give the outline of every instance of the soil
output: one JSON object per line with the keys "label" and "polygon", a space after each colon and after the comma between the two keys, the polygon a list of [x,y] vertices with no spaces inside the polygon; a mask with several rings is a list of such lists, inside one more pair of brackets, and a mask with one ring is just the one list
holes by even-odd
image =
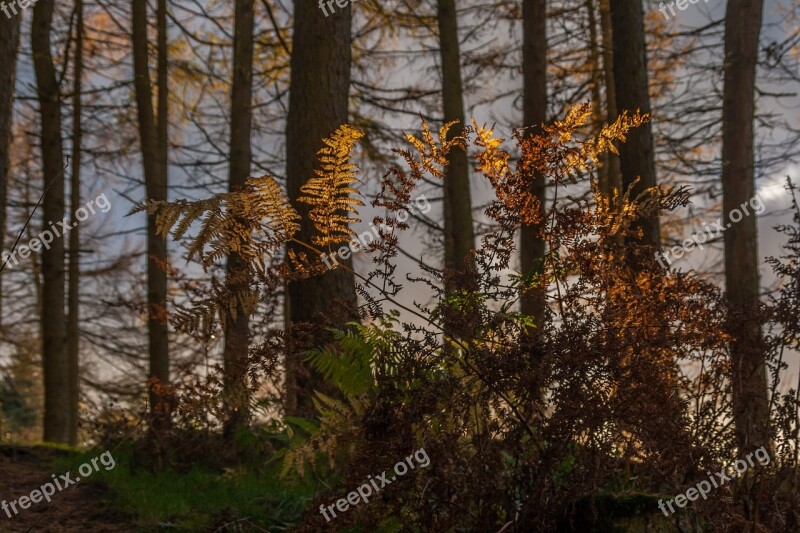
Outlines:
{"label": "soil", "polygon": [[[136,531],[130,520],[120,513],[113,511],[107,503],[106,493],[98,484],[82,480],[53,495],[51,502],[32,503],[26,511],[16,504],[18,515],[8,505],[8,513],[0,508],[0,531],[5,532],[121,532]],[[51,471],[53,460],[60,454],[66,453],[55,449],[4,446],[0,448],[0,501],[10,502],[29,495],[33,491],[52,479],[52,473],[57,475],[65,473]]]}

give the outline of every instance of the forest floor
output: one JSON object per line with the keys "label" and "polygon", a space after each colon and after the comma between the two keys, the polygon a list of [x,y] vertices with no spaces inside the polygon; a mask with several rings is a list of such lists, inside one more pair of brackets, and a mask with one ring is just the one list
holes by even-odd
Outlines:
{"label": "forest floor", "polygon": [[[106,493],[97,483],[79,482],[54,495],[51,502],[43,501],[33,504],[26,510],[20,509],[18,502],[16,516],[10,506],[8,513],[0,509],[0,532],[104,532],[135,531],[135,527],[127,517],[111,508],[107,502]],[[13,501],[29,494],[51,480],[53,474],[59,475],[66,473],[55,466],[59,458],[66,454],[60,450],[44,447],[1,446],[0,451],[0,500]]]}

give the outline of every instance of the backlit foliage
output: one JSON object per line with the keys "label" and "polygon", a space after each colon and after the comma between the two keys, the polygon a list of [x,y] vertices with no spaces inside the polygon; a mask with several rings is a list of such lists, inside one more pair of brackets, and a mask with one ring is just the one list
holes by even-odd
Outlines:
{"label": "backlit foliage", "polygon": [[[253,314],[262,295],[261,288],[273,290],[284,280],[295,279],[321,274],[327,268],[320,263],[310,263],[304,255],[288,250],[284,262],[272,263],[298,232],[300,217],[274,177],[265,177],[249,178],[242,189],[196,201],[179,200],[168,202],[151,200],[134,208],[131,213],[145,211],[155,215],[158,234],[189,242],[187,260],[197,260],[206,271],[221,265],[231,253],[238,254],[247,267],[243,272],[228,275],[225,284],[213,277],[209,297],[191,300],[190,305],[178,305],[172,320],[176,327],[189,332],[200,331],[209,337],[217,323],[223,328],[229,316],[235,318],[240,308],[247,314]],[[320,168],[302,189],[304,196],[297,200],[311,205],[309,216],[319,236],[314,236],[314,244],[325,246],[349,241],[352,233],[347,224],[359,221],[346,215],[364,203],[357,198],[355,165],[349,163],[350,155],[363,133],[344,124],[324,142],[326,146],[319,151]]]}
{"label": "backlit foliage", "polygon": [[358,197],[361,193],[354,187],[358,182],[355,172],[357,167],[350,162],[350,155],[355,146],[364,134],[360,131],[343,124],[328,138],[324,140],[325,146],[318,153],[321,168],[315,171],[316,176],[311,178],[302,186],[301,191],[305,196],[301,196],[298,201],[311,205],[309,216],[319,234],[313,237],[313,243],[320,246],[329,247],[348,242],[355,234],[348,225],[361,220],[355,217],[350,217],[348,213],[357,213],[356,207],[365,205]]}
{"label": "backlit foliage", "polygon": [[149,200],[147,204],[136,207],[132,212],[145,211],[156,216],[157,233],[165,238],[170,232],[175,241],[184,238],[194,223],[199,222],[200,228],[197,235],[193,236],[188,252],[188,260],[196,258],[207,269],[235,252],[252,265],[261,267],[266,259],[275,255],[299,228],[299,217],[274,178],[265,176],[260,178],[250,178],[241,190],[216,195],[210,198],[197,201],[180,200],[169,202]]}
{"label": "backlit foliage", "polygon": [[[718,289],[695,278],[662,271],[651,247],[621,244],[621,238],[637,236],[635,220],[688,202],[685,189],[656,188],[634,199],[624,190],[618,205],[596,192],[594,169],[601,153],[610,151],[647,117],[624,114],[593,137],[583,136],[591,108],[585,104],[533,136],[517,130],[510,150],[486,127],[474,125],[447,147],[444,132],[436,140],[425,123],[421,137],[407,135],[412,149],[398,151],[406,166],[392,168],[375,203],[393,213],[375,222],[387,222],[393,236],[407,226],[392,217],[415,195],[420,184],[443,179],[446,150],[473,148],[479,173],[487,179],[496,195],[484,212],[492,224],[475,253],[475,272],[445,273],[420,265],[426,276],[408,278],[434,294],[434,305],[408,308],[393,299],[402,286],[393,280],[396,240],[387,239],[374,250],[376,265],[360,290],[369,316],[382,316],[387,310],[401,309],[416,316],[413,323],[382,322],[382,329],[401,338],[377,351],[377,358],[394,357],[392,378],[377,376],[358,432],[349,424],[341,425],[343,446],[322,458],[349,456],[343,485],[354,486],[421,445],[429,452],[434,470],[416,472],[408,487],[386,495],[382,506],[365,506],[357,520],[363,524],[417,524],[424,530],[499,530],[509,524],[524,524],[528,530],[553,530],[583,496],[620,490],[618,483],[629,479],[626,489],[655,494],[681,485],[693,469],[717,466],[733,453],[731,433],[714,426],[727,404],[724,322],[724,308]],[[549,246],[542,275],[536,278],[511,271],[516,251],[515,237],[522,224],[536,224]],[[559,318],[538,325],[515,310],[520,294],[542,283],[549,288],[549,313]],[[551,205],[541,206],[530,186],[535,172],[543,174],[556,193]],[[594,193],[594,201],[560,195],[561,188],[581,182]],[[444,328],[446,315],[463,317],[455,329]],[[699,377],[681,372],[680,363],[700,367]],[[309,516],[310,527],[323,527],[322,518]],[[544,331],[541,337],[527,335],[531,326]],[[305,446],[305,464],[316,464]],[[361,439],[353,451],[353,435]]]}
{"label": "backlit foliage", "polygon": [[[508,144],[476,122],[448,142],[449,123],[435,136],[423,120],[421,135],[406,135],[409,147],[395,150],[402,162],[388,171],[373,205],[389,212],[374,219],[382,237],[367,249],[375,265],[368,273],[356,273],[363,322],[324,337],[316,334],[332,323],[294,324],[289,332],[271,328],[250,363],[272,378],[289,353],[304,359],[328,380],[329,389],[316,391],[317,419],[284,418],[283,474],[296,473],[354,488],[422,446],[431,457],[431,468],[415,470],[381,494],[381,505],[366,505],[337,517],[337,528],[357,523],[369,530],[402,529],[429,531],[511,531],[592,530],[572,519],[593,516],[589,501],[599,493],[619,502],[634,493],[644,514],[658,515],[658,498],[677,493],[737,458],[731,423],[730,357],[725,329],[728,307],[720,289],[691,274],[666,270],[657,263],[653,247],[637,243],[639,219],[686,205],[690,194],[683,188],[656,187],[634,197],[624,190],[615,201],[597,191],[596,164],[648,117],[628,113],[588,137],[591,108],[587,103],[532,135],[526,130],[514,131]],[[421,263],[421,274],[395,279],[398,235],[410,226],[396,216],[423,188],[444,178],[449,150],[467,150],[494,194],[484,211],[485,230],[474,252],[474,264],[462,272],[442,271]],[[348,157],[361,134],[342,126],[321,151],[322,169],[304,191],[319,237],[313,244],[325,247],[349,240],[358,174]],[[775,306],[770,352],[773,367],[781,367],[783,346],[796,346],[796,238],[789,259],[774,260],[777,274],[792,281]],[[271,294],[283,282],[327,271],[296,256],[271,266],[252,284]],[[537,274],[516,271],[517,236],[522,225],[534,225],[548,248]],[[774,402],[783,436],[778,452],[791,467],[797,431],[797,392],[793,391]],[[540,288],[547,289],[547,320],[540,324],[517,310],[521,295]],[[701,510],[711,524],[744,523],[723,489],[714,507]],[[183,215],[203,220],[192,203],[175,206],[181,215],[161,219],[162,229],[184,223],[177,235],[189,234]],[[283,229],[272,233],[274,247],[291,239],[298,218],[286,209]],[[315,510],[334,495],[326,492],[311,505],[306,531],[323,530],[327,525]],[[542,206],[531,188],[534,175],[544,176],[552,193]],[[397,296],[411,284],[426,301],[409,304]],[[775,497],[774,507],[791,514],[791,498]],[[243,244],[219,244],[216,250],[247,249]],[[200,259],[206,246],[189,246]],[[222,293],[208,298],[231,305]],[[243,232],[217,233],[242,240]]]}

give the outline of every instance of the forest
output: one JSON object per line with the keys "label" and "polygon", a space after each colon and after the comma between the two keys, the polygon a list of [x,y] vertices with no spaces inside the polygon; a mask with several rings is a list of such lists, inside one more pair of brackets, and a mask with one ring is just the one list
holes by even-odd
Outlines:
{"label": "forest", "polygon": [[0,532],[616,532],[623,533],[800,532],[800,0],[292,0],[2,0],[0,13]]}

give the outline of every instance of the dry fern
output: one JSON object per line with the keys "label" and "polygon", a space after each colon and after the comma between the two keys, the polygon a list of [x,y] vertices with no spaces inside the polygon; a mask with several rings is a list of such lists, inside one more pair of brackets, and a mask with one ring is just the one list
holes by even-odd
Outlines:
{"label": "dry fern", "polygon": [[352,222],[361,222],[357,217],[350,218],[349,213],[357,213],[356,206],[364,206],[363,202],[355,196],[361,195],[353,186],[358,180],[355,173],[356,165],[350,163],[350,155],[357,142],[364,136],[363,132],[344,124],[337,129],[329,138],[324,139],[325,146],[318,153],[321,169],[315,171],[316,176],[310,179],[301,189],[303,195],[297,200],[311,206],[309,216],[319,234],[313,237],[314,244],[321,246],[333,246],[350,241],[356,234],[348,225]]}
{"label": "dry fern", "polygon": [[263,271],[265,267],[264,259],[275,255],[299,228],[298,221],[300,217],[292,207],[275,178],[266,177],[250,178],[242,189],[232,192],[215,195],[210,198],[197,201],[180,200],[172,202],[150,200],[134,208],[131,213],[145,211],[156,216],[156,225],[158,234],[165,237],[171,233],[175,240],[182,239],[195,222],[200,221],[200,230],[190,243],[188,259],[197,258],[206,270],[235,251],[254,270]]}

